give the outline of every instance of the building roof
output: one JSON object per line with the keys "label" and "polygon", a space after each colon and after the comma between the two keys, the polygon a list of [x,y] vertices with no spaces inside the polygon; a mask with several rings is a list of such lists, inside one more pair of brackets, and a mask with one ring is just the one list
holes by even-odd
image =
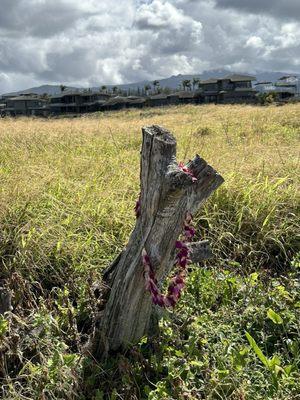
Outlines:
{"label": "building roof", "polygon": [[112,98],[111,98],[107,100],[104,104],[105,105],[110,105],[125,104],[130,102],[131,101],[126,98],[128,97],[117,96]]}
{"label": "building roof", "polygon": [[129,104],[142,104],[146,102],[146,99],[144,98],[137,98],[135,99],[130,99]]}
{"label": "building roof", "polygon": [[16,96],[18,97],[13,97],[6,100],[11,101],[42,101],[46,102],[46,100],[39,97],[22,96]]}
{"label": "building roof", "polygon": [[87,97],[100,95],[109,98],[111,97],[111,95],[107,93],[94,91],[81,92],[79,91],[64,91],[58,94],[55,94],[50,97],[52,99],[59,99],[68,96],[76,96]]}
{"label": "building roof", "polygon": [[295,75],[286,75],[288,76],[283,76],[278,79],[279,80],[284,80],[290,78],[299,78]]}
{"label": "building roof", "polygon": [[263,82],[258,82],[254,84],[254,86],[259,85],[261,85],[264,84],[262,85],[271,84],[273,85],[273,83],[269,81],[261,81]]}
{"label": "building roof", "polygon": [[167,95],[165,94],[161,94],[163,93],[151,96],[150,97],[151,100],[162,99],[167,99]]}
{"label": "building roof", "polygon": [[218,79],[214,78],[210,78],[206,80],[200,80],[200,82],[198,83],[203,84],[214,84],[218,82]]}
{"label": "building roof", "polygon": [[22,96],[25,97],[29,97],[27,96],[32,97],[38,97],[39,95],[35,93],[24,93],[12,92],[14,93],[10,93],[2,94],[2,98],[4,99],[8,99]]}
{"label": "building roof", "polygon": [[276,81],[275,86],[287,87],[291,87],[295,88],[297,85],[297,83],[295,82],[277,82]]}
{"label": "building roof", "polygon": [[227,79],[233,81],[231,82],[244,81],[255,81],[256,79],[256,77],[247,75],[237,74],[234,74],[226,76],[223,78],[218,79],[221,80]]}
{"label": "building roof", "polygon": [[140,99],[143,97],[137,96],[129,95],[131,96],[127,96],[127,99],[134,100]]}

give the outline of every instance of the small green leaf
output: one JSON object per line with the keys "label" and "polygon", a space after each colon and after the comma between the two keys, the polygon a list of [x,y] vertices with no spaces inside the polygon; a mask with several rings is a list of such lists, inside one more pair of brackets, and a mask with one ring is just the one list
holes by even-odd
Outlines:
{"label": "small green leaf", "polygon": [[276,355],[275,355],[269,360],[269,364],[270,368],[275,368],[276,366],[280,366],[281,362],[280,358]]}
{"label": "small green leaf", "polygon": [[250,282],[251,286],[255,286],[257,283],[259,275],[257,272],[253,272],[255,273],[250,274]]}
{"label": "small green leaf", "polygon": [[272,320],[274,322],[272,323],[278,324],[282,324],[283,322],[283,321],[279,314],[277,314],[274,310],[270,309],[267,312],[267,314],[268,318]]}
{"label": "small green leaf", "polygon": [[190,362],[190,365],[193,366],[198,367],[202,367],[203,365],[203,363],[199,361],[195,360],[194,360]]}
{"label": "small green leaf", "polygon": [[290,375],[293,369],[293,365],[288,365],[284,367],[284,371],[287,376],[291,376]]}
{"label": "small green leaf", "polygon": [[246,330],[246,336],[251,347],[254,351],[262,363],[269,369],[269,362],[267,358],[264,355],[254,339]]}
{"label": "small green leaf", "polygon": [[8,330],[8,322],[4,317],[0,316],[0,336],[3,336]]}

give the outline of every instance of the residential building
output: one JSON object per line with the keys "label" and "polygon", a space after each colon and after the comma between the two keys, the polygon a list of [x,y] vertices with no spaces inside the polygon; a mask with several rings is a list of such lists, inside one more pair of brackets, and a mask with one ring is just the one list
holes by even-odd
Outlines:
{"label": "residential building", "polygon": [[204,103],[254,103],[256,100],[255,95],[256,91],[252,87],[252,81],[255,81],[256,78],[251,76],[236,74],[232,74],[223,78],[212,78],[204,81],[200,81],[199,85],[198,96],[202,98]]}
{"label": "residential building", "polygon": [[146,103],[147,106],[162,106],[169,105],[168,96],[165,94],[157,94],[147,98]]}
{"label": "residential building", "polygon": [[260,93],[274,93],[278,100],[287,100],[296,97],[300,97],[300,79],[296,76],[284,76],[280,78],[276,83],[268,82],[259,82],[255,84],[255,89]]}
{"label": "residential building", "polygon": [[101,92],[85,91],[87,92],[73,91],[64,91],[59,94],[52,96],[50,100],[50,110],[52,114],[78,113],[99,111],[104,103],[111,97],[109,94]]}
{"label": "residential building", "polygon": [[275,85],[276,86],[276,90],[281,98],[300,97],[300,78],[294,75],[289,75],[291,76],[284,76],[278,79],[278,80]]}
{"label": "residential building", "polygon": [[49,114],[49,110],[47,100],[37,96],[27,95],[20,95],[15,97],[5,97],[4,100],[5,104],[5,108],[2,110],[2,114],[6,115],[15,116],[23,115],[26,116],[34,115],[39,116],[46,116]]}

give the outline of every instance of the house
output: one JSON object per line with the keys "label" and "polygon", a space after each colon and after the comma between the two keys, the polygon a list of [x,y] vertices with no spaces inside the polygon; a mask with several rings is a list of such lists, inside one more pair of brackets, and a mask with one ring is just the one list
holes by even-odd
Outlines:
{"label": "house", "polygon": [[286,83],[276,82],[275,85],[275,92],[279,101],[282,100],[287,100],[295,97],[296,95],[297,89],[295,85],[293,85]]}
{"label": "house", "polygon": [[175,93],[171,93],[167,95],[168,104],[171,105],[178,105],[179,103],[179,92],[173,92]]}
{"label": "house", "polygon": [[222,78],[213,78],[199,82],[199,89],[197,92],[199,99],[202,97],[204,103],[254,103],[256,100],[255,93],[257,92],[252,87],[252,81],[255,81],[256,78],[251,76],[238,74],[232,74],[234,75],[229,75]]}
{"label": "house", "polygon": [[300,81],[298,77],[294,76],[284,76],[278,79],[275,84],[271,82],[259,82],[255,84],[255,89],[260,93],[274,93],[279,101],[282,100],[287,100],[296,97],[300,97]]}
{"label": "house", "polygon": [[81,93],[78,91],[64,91],[59,94],[51,96],[50,101],[50,110],[52,114],[77,113],[81,112],[80,111],[80,106],[82,103]]}
{"label": "house", "polygon": [[105,102],[112,97],[108,94],[103,92],[98,92],[89,90],[81,93],[81,97],[82,101],[80,107],[80,111],[81,113],[90,112],[95,112],[101,110],[101,108]]}
{"label": "house", "polygon": [[99,111],[104,103],[111,97],[109,94],[101,92],[85,91],[86,92],[74,91],[64,91],[59,94],[52,96],[50,100],[50,109],[52,114],[76,113],[91,112]]}
{"label": "house", "polygon": [[49,113],[49,108],[47,102],[47,100],[40,97],[36,95],[35,96],[29,95],[20,95],[15,97],[8,97],[4,99],[5,104],[5,108],[2,110],[2,114],[14,116],[24,115],[25,116],[35,115],[38,116],[47,116]]}
{"label": "house", "polygon": [[146,105],[151,107],[154,106],[165,106],[170,104],[168,100],[168,96],[164,94],[156,94],[158,95],[154,95],[147,98]]}
{"label": "house", "polygon": [[106,101],[101,107],[101,110],[108,110],[106,111],[113,110],[119,110],[127,107],[130,101],[127,97],[119,96],[115,96]]}
{"label": "house", "polygon": [[290,75],[286,76],[282,76],[282,77],[278,79],[278,82],[280,82],[292,84],[297,84],[299,81],[299,77],[298,77],[295,75]]}
{"label": "house", "polygon": [[111,98],[107,101],[101,106],[101,110],[119,110],[125,108],[141,108],[145,106],[146,104],[146,99],[142,97],[138,96],[130,96],[126,97],[120,96],[116,96]]}
{"label": "house", "polygon": [[127,98],[129,101],[127,105],[127,107],[132,108],[140,108],[144,107],[146,103],[146,99],[144,97],[136,96],[128,96]]}
{"label": "house", "polygon": [[275,83],[276,91],[278,94],[279,99],[287,99],[293,97],[300,97],[300,78],[294,75],[289,75],[291,76],[284,76],[278,79],[279,80]]}
{"label": "house", "polygon": [[207,103],[217,103],[218,99],[218,91],[219,93],[218,84],[218,80],[213,78],[212,78],[205,80],[201,80],[198,85],[199,90],[197,92],[199,98],[203,97],[202,98],[202,102]]}

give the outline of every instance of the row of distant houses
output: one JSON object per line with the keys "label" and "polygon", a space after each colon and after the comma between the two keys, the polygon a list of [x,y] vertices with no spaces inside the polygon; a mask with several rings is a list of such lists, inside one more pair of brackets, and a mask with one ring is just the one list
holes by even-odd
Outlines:
{"label": "row of distant houses", "polygon": [[288,76],[284,76],[278,79],[279,80],[275,83],[269,81],[257,82],[254,86],[256,91],[260,93],[273,93],[277,95],[280,99],[284,99],[294,97],[300,97],[300,81],[299,77],[290,75]]}
{"label": "row of distant houses", "polygon": [[255,104],[257,101],[257,94],[260,93],[276,92],[281,100],[283,100],[299,95],[299,82],[291,77],[282,77],[276,85],[270,86],[270,82],[257,83],[253,86],[252,82],[257,78],[246,75],[239,75],[235,74],[221,78],[214,78],[200,81],[196,91],[180,91],[168,94],[161,93],[145,97],[135,96],[129,96],[125,97],[98,91],[64,91],[49,98],[43,98],[34,94],[19,95],[15,97],[5,96],[0,101],[0,111],[2,116],[34,115],[41,116],[84,113],[102,111],[117,110],[125,108],[137,108],[161,106],[185,104],[203,104],[207,103],[226,104],[242,103]]}

